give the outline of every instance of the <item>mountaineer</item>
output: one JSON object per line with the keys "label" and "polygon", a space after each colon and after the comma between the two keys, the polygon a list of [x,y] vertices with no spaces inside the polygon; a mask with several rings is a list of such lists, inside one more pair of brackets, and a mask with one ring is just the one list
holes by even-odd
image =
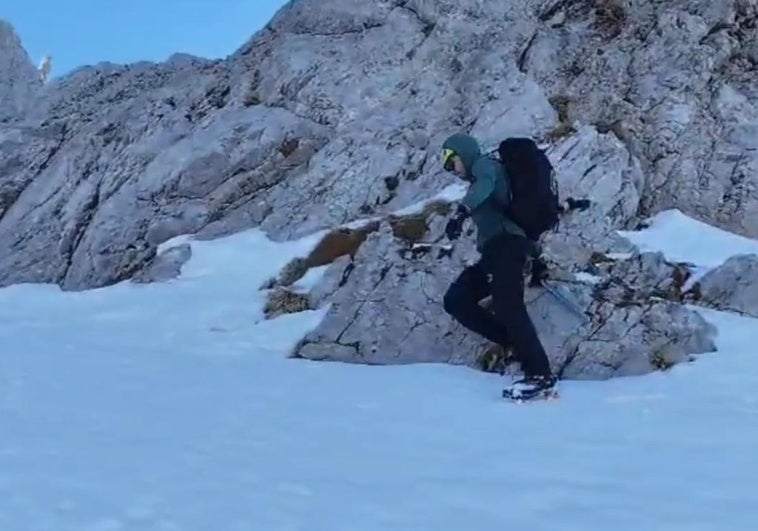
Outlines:
{"label": "mountaineer", "polygon": [[[550,161],[530,138],[510,138],[503,141],[498,148],[500,160],[482,154],[478,140],[468,135],[458,133],[446,139],[442,147],[443,168],[470,184],[467,192],[460,202],[456,213],[447,224],[445,231],[451,241],[459,237],[465,220],[470,217],[477,229],[476,246],[481,258],[475,264],[465,268],[450,286],[444,297],[444,310],[463,326],[512,352],[521,365],[524,376],[502,392],[508,398],[531,398],[539,395],[550,396],[558,380],[551,370],[550,363],[524,302],[524,270],[528,258],[535,256],[535,245],[542,233],[555,226],[561,209]],[[568,208],[587,208],[590,201],[569,199]],[[493,314],[481,307],[478,302],[491,295]]]}

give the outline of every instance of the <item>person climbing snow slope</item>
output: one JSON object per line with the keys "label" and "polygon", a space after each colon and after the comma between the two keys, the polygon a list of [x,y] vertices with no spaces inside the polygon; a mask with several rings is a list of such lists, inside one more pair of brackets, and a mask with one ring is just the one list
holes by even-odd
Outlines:
{"label": "person climbing snow slope", "polygon": [[[466,328],[501,346],[506,351],[510,349],[520,363],[524,376],[502,392],[506,398],[527,399],[539,396],[553,396],[557,379],[551,369],[550,362],[524,303],[524,273],[526,261],[534,255],[535,244],[541,233],[555,225],[561,209],[549,161],[530,139],[510,138],[499,144],[500,160],[483,154],[478,141],[470,135],[458,133],[447,138],[442,147],[442,163],[445,170],[453,173],[469,184],[467,192],[460,202],[456,213],[447,224],[445,231],[451,241],[460,237],[464,221],[470,217],[476,228],[476,245],[481,257],[476,263],[465,268],[450,286],[443,299],[444,310]],[[589,201],[569,199],[569,208],[586,208]],[[481,307],[478,302],[492,295],[492,313]],[[550,172],[540,181],[535,176],[544,171]],[[518,182],[515,178],[514,166],[519,166]],[[540,184],[547,190],[536,189]]]}

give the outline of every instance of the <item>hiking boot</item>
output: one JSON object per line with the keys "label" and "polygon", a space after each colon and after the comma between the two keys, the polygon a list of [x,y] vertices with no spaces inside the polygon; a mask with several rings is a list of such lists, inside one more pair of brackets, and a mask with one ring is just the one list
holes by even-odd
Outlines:
{"label": "hiking boot", "polygon": [[546,376],[540,375],[533,375],[522,378],[516,381],[510,386],[503,390],[503,397],[506,398],[521,400],[526,400],[537,397],[552,397],[556,395],[555,387],[557,383],[557,378],[553,375]]}

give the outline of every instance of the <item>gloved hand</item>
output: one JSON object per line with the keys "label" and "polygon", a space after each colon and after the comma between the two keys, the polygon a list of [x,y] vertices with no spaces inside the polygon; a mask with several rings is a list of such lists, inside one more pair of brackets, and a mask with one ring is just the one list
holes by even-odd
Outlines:
{"label": "gloved hand", "polygon": [[461,205],[459,205],[456,213],[448,222],[445,228],[445,233],[448,239],[452,241],[460,237],[464,221],[468,216],[467,210]]}
{"label": "gloved hand", "polygon": [[455,240],[460,237],[465,219],[463,216],[456,215],[449,220],[445,228],[445,233],[449,241]]}
{"label": "gloved hand", "polygon": [[566,202],[570,210],[574,210],[576,209],[581,210],[585,210],[590,207],[591,203],[589,199],[580,199],[568,198]]}
{"label": "gloved hand", "polygon": [[542,281],[548,278],[549,274],[548,267],[544,260],[538,256],[533,259],[531,263],[531,276],[529,284],[532,287],[540,286]]}

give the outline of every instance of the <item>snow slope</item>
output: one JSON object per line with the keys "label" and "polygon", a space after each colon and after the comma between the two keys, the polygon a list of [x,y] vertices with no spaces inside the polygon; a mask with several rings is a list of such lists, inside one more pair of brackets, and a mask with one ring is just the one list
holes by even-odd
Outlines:
{"label": "snow slope", "polygon": [[[512,529],[585,531],[592,530],[753,530],[758,523],[758,459],[758,365],[754,358],[758,321],[705,310],[703,314],[720,328],[719,351],[665,373],[601,382],[562,382],[560,401],[515,405],[499,400],[503,378],[459,367],[428,365],[373,367],[285,359],[283,353],[320,320],[323,310],[262,321],[263,294],[256,288],[292,257],[307,251],[315,239],[276,245],[254,230],[220,240],[192,243],[193,257],[178,280],[156,285],[123,284],[82,293],[64,293],[52,286],[24,285],[0,289],[0,531],[175,531],[490,531]],[[634,237],[661,247],[676,245],[676,259],[701,260],[699,239],[684,248],[680,231],[695,230],[687,221],[664,242],[656,225]],[[719,234],[712,243],[731,246],[728,234]],[[318,272],[307,277],[306,284],[318,280]]]}

